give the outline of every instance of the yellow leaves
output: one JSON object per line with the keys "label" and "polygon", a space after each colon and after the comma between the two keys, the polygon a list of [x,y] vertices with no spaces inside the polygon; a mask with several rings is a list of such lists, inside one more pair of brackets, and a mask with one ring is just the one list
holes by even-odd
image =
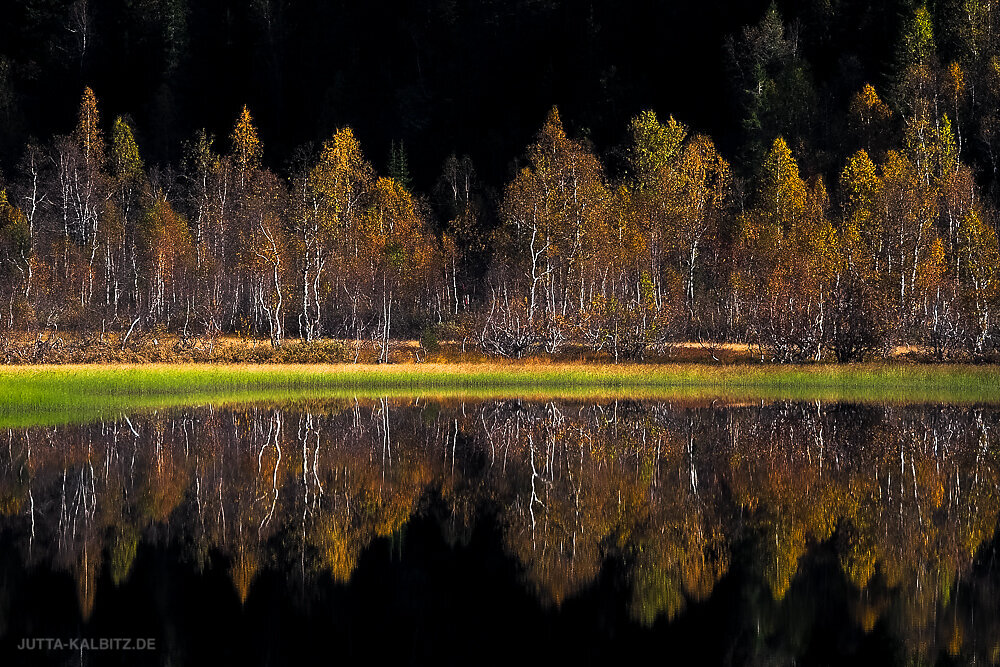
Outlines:
{"label": "yellow leaves", "polygon": [[[430,283],[432,267],[440,265],[440,251],[437,242],[429,233],[426,222],[411,193],[397,179],[378,176],[364,155],[359,141],[350,127],[338,130],[324,145],[319,159],[302,183],[303,207],[301,235],[319,253],[337,265],[342,276],[349,276],[353,289],[372,297],[394,302]],[[456,243],[444,243],[454,254]]]}
{"label": "yellow leaves", "polygon": [[244,106],[239,116],[231,138],[232,144],[233,156],[240,173],[259,168],[262,155],[262,146],[252,119],[247,107]]}
{"label": "yellow leaves", "polygon": [[855,258],[864,253],[865,249],[863,242],[859,225],[851,221],[844,221],[839,228],[839,243],[841,247],[850,258]]}
{"label": "yellow leaves", "polygon": [[355,530],[339,517],[325,517],[319,523],[315,539],[321,567],[328,571],[335,581],[343,583],[349,581],[356,566],[360,550],[367,544],[362,539],[366,536]]}
{"label": "yellow leaves", "polygon": [[935,235],[926,255],[918,266],[918,286],[925,290],[929,291],[942,284],[947,268],[944,244],[941,238]]}
{"label": "yellow leaves", "polygon": [[534,255],[542,248],[544,256],[554,263],[573,265],[577,258],[595,252],[601,241],[608,241],[608,209],[611,204],[611,196],[606,186],[602,167],[595,155],[585,146],[566,137],[556,109],[552,109],[536,143],[528,149],[530,166],[523,168],[505,191],[502,207],[506,233],[514,245],[513,254],[518,254],[530,261],[539,261]]}
{"label": "yellow leaves", "polygon": [[1000,94],[1000,57],[994,56],[989,59],[986,69],[987,72],[986,81],[990,93],[995,96]]}
{"label": "yellow leaves", "polygon": [[114,173],[119,179],[133,181],[137,181],[143,177],[144,170],[132,129],[128,123],[120,116],[115,121],[112,132],[111,162]]}
{"label": "yellow leaves", "polygon": [[199,129],[196,133],[194,139],[186,146],[186,157],[194,172],[201,179],[208,180],[210,176],[218,173],[221,166],[221,160],[213,149],[214,138],[203,129]]}
{"label": "yellow leaves", "polygon": [[922,102],[916,111],[907,121],[904,136],[907,157],[911,160],[918,176],[928,185],[938,185],[958,168],[958,150],[950,119],[945,113],[937,123],[932,120],[932,112],[927,103]]}
{"label": "yellow leaves", "polygon": [[881,100],[873,86],[870,84],[866,84],[858,94],[858,99],[861,105],[870,112],[886,116],[891,115],[891,111],[885,103]]}
{"label": "yellow leaves", "polygon": [[538,135],[537,141],[529,148],[529,158],[536,170],[543,171],[556,167],[561,155],[575,148],[575,143],[570,141],[566,135],[557,106],[553,106],[548,113],[545,121]]}
{"label": "yellow leaves", "polygon": [[343,214],[350,206],[352,197],[356,197],[358,192],[367,188],[374,178],[373,170],[362,154],[360,145],[351,128],[343,128],[324,144],[320,159],[309,175],[309,185],[318,194],[325,199],[335,215]]}
{"label": "yellow leaves", "polygon": [[634,191],[624,184],[620,184],[610,195],[607,203],[605,228],[606,252],[606,259],[614,271],[627,271],[635,266],[636,258],[640,257],[647,251],[650,240],[649,224],[650,216],[644,209]]}
{"label": "yellow leaves", "polygon": [[881,98],[871,84],[865,84],[863,88],[854,95],[850,102],[848,112],[848,120],[854,136],[860,141],[860,145],[870,152],[874,151],[881,152],[887,144],[887,140],[893,131],[893,112]]}
{"label": "yellow leaves", "polygon": [[904,28],[900,49],[900,58],[902,67],[923,66],[934,53],[935,49],[932,18],[925,4],[916,9],[908,24]]}
{"label": "yellow leaves", "polygon": [[10,203],[5,189],[0,189],[0,241],[6,240],[13,241],[15,245],[22,246],[16,249],[26,251],[30,249],[30,240],[28,236],[28,225],[26,216],[20,209]]}
{"label": "yellow leaves", "polygon": [[992,226],[985,223],[973,208],[962,221],[959,230],[959,254],[962,277],[977,299],[995,302],[1000,296],[1000,252],[996,233]]}
{"label": "yellow leaves", "polygon": [[783,137],[777,137],[762,166],[760,189],[762,213],[770,217],[772,223],[787,227],[793,219],[804,212],[807,196],[805,183],[800,177],[797,163]]}
{"label": "yellow leaves", "polygon": [[370,252],[368,259],[375,266],[380,266],[377,275],[389,271],[406,285],[415,285],[429,270],[436,260],[435,244],[427,232],[424,221],[417,211],[411,195],[397,180],[380,176],[374,184],[370,197],[370,205],[364,217],[364,222],[359,230],[359,243]]}
{"label": "yellow leaves", "polygon": [[23,495],[13,493],[6,490],[0,494],[0,516],[7,517],[15,516],[21,513],[25,504],[25,499]]}
{"label": "yellow leaves", "polygon": [[965,92],[965,75],[960,65],[956,62],[951,62],[947,68],[946,77],[946,84],[948,92],[953,98],[956,104],[959,99]]}
{"label": "yellow leaves", "polygon": [[839,556],[841,567],[853,585],[859,590],[864,590],[874,575],[876,566],[876,557],[875,548],[868,530],[859,530],[853,527],[844,530],[847,534],[847,547]]}
{"label": "yellow leaves", "polygon": [[241,603],[245,603],[248,597],[248,593],[260,567],[259,556],[252,545],[240,545],[232,565],[230,575]]}
{"label": "yellow leaves", "polygon": [[806,551],[806,536],[803,528],[786,519],[778,521],[773,527],[773,550],[765,556],[764,571],[765,579],[769,585],[773,598],[777,601],[783,600],[797,572],[799,559]]}
{"label": "yellow leaves", "polygon": [[688,128],[671,116],[666,124],[659,123],[654,111],[647,110],[634,117],[630,124],[630,132],[632,136],[631,161],[640,185],[647,185],[655,178],[661,170],[668,168],[676,156],[688,133]]}
{"label": "yellow leaves", "polygon": [[883,200],[880,204],[885,217],[882,223],[887,231],[896,234],[918,234],[920,229],[930,225],[936,212],[936,204],[934,184],[928,173],[922,171],[919,164],[912,161],[908,156],[896,151],[889,151],[882,166]]}
{"label": "yellow leaves", "polygon": [[875,88],[870,84],[867,84],[853,97],[849,107],[849,114],[855,121],[864,126],[870,126],[874,124],[883,122],[891,118],[893,112],[880,98]]}
{"label": "yellow leaves", "polygon": [[131,571],[137,552],[140,535],[135,527],[127,523],[115,528],[109,553],[109,568],[114,586],[119,586],[126,581]]}
{"label": "yellow leaves", "polygon": [[542,129],[540,135],[544,139],[540,143],[547,141],[554,143],[558,143],[566,139],[565,133],[559,112],[557,107],[553,106],[549,111]]}
{"label": "yellow leaves", "polygon": [[765,182],[774,183],[782,183],[799,178],[798,166],[784,138],[780,136],[775,139],[763,165],[764,176]]}
{"label": "yellow leaves", "polygon": [[415,231],[415,214],[412,197],[398,181],[387,177],[379,177],[375,184],[373,197],[376,227],[373,232],[380,235],[392,235],[398,226],[401,232]]}
{"label": "yellow leaves", "polygon": [[357,254],[360,230],[365,207],[375,183],[374,170],[364,157],[359,142],[350,128],[344,128],[337,131],[331,139],[325,142],[319,160],[309,173],[306,182],[309,202],[307,208],[309,216],[315,216],[314,223],[319,233],[318,241],[325,246],[334,247],[338,244],[343,255]]}
{"label": "yellow leaves", "polygon": [[645,111],[631,122],[632,142],[630,157],[633,173],[621,192],[627,200],[627,216],[634,221],[631,226],[642,234],[644,243],[633,246],[638,251],[648,251],[648,258],[635,253],[631,259],[635,264],[653,267],[658,283],[662,284],[668,272],[680,275],[683,286],[678,295],[693,313],[696,277],[700,270],[700,255],[716,237],[731,191],[731,177],[729,165],[719,154],[710,138],[700,135],[688,139],[688,128],[672,118],[665,124],[660,123],[653,112]]}
{"label": "yellow leaves", "polygon": [[841,174],[840,181],[842,196],[845,201],[848,218],[857,222],[863,222],[871,216],[882,190],[882,183],[876,171],[876,167],[865,150],[860,150],[849,158]]}
{"label": "yellow leaves", "polygon": [[889,151],[886,156],[881,168],[884,181],[892,181],[898,183],[912,183],[915,179],[915,168],[912,162],[908,158],[898,151]]}
{"label": "yellow leaves", "polygon": [[806,213],[790,231],[790,236],[798,254],[796,258],[802,269],[809,272],[813,290],[826,291],[836,272],[841,255],[839,239],[827,214],[829,202],[825,187],[821,178],[816,178],[808,194]]}
{"label": "yellow leaves", "polygon": [[684,221],[691,221],[696,225],[705,226],[706,218],[719,213],[729,195],[731,177],[729,164],[718,153],[711,139],[702,135],[698,135],[684,145],[676,166],[676,201],[673,207],[677,210],[678,222],[683,225]]}
{"label": "yellow leaves", "polygon": [[74,138],[82,151],[87,165],[97,167],[103,163],[104,147],[102,135],[100,129],[100,120],[95,93],[90,87],[86,87],[83,93],[79,110],[77,124],[74,134]]}
{"label": "yellow leaves", "polygon": [[[783,139],[779,137],[775,141],[762,167],[760,205],[743,216],[740,228],[740,248],[750,262],[752,273],[762,272],[777,294],[783,294],[790,288],[789,281],[795,281],[818,293],[822,282],[829,278],[836,260],[837,241],[833,228],[826,215],[828,197],[822,179],[817,179],[810,188],[799,176],[798,166]],[[755,281],[751,279],[741,284],[744,289],[751,287]]]}
{"label": "yellow leaves", "polygon": [[642,624],[650,625],[660,617],[672,619],[685,607],[689,599],[698,601],[707,599],[717,583],[729,568],[729,547],[726,537],[720,527],[712,524],[702,513],[696,511],[678,516],[673,508],[660,507],[652,519],[662,527],[651,535],[636,538],[634,542],[638,543],[637,560],[632,576],[632,594],[629,613]]}
{"label": "yellow leaves", "polygon": [[885,611],[886,603],[880,600],[876,600],[869,596],[863,596],[856,600],[852,605],[852,616],[866,634],[871,633],[877,623]]}
{"label": "yellow leaves", "polygon": [[949,634],[950,635],[947,646],[948,654],[953,657],[957,657],[961,654],[964,643],[964,634],[962,625],[957,618],[953,622],[953,626]]}

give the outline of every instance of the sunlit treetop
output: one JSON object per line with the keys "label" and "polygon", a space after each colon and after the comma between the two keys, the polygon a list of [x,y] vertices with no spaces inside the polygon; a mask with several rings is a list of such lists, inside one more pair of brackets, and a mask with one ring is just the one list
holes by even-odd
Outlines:
{"label": "sunlit treetop", "polygon": [[82,96],[74,138],[83,152],[86,163],[99,165],[103,162],[104,148],[103,139],[100,129],[100,120],[96,97],[91,87],[86,87]]}
{"label": "sunlit treetop", "polygon": [[851,113],[866,119],[886,118],[891,117],[892,113],[891,109],[885,104],[879,96],[875,88],[870,84],[866,84],[854,97],[851,104]]}
{"label": "sunlit treetop", "polygon": [[349,213],[361,195],[372,186],[375,180],[374,170],[364,157],[360,144],[351,128],[347,127],[337,131],[331,139],[325,142],[319,160],[308,176],[310,187],[323,201],[335,218]]}
{"label": "sunlit treetop", "polygon": [[244,106],[238,118],[232,136],[232,149],[237,168],[242,171],[259,168],[262,156],[262,146],[248,108]]}
{"label": "sunlit treetop", "polygon": [[777,137],[762,166],[760,195],[763,207],[768,211],[781,217],[798,215],[802,212],[806,201],[806,185],[800,177],[798,165],[783,137]]}
{"label": "sunlit treetop", "polygon": [[645,183],[657,172],[665,167],[675,159],[688,133],[688,128],[671,116],[666,123],[661,123],[653,111],[645,110],[631,120],[630,128],[632,140],[631,159],[640,182]]}
{"label": "sunlit treetop", "polygon": [[925,65],[935,52],[934,30],[932,18],[926,5],[918,7],[904,28],[900,44],[899,55],[903,67]]}
{"label": "sunlit treetop", "polygon": [[553,106],[548,113],[544,124],[538,135],[538,139],[529,150],[529,157],[536,169],[542,170],[558,154],[566,150],[569,142],[564,129],[559,112],[557,107]]}
{"label": "sunlit treetop", "polygon": [[111,157],[112,167],[116,176],[124,180],[138,180],[142,178],[144,169],[132,129],[126,120],[119,116],[115,121],[112,132]]}
{"label": "sunlit treetop", "polygon": [[849,217],[870,212],[875,205],[876,198],[881,189],[881,184],[876,167],[866,151],[860,150],[849,158],[841,174],[840,181],[842,196],[845,200],[845,206]]}
{"label": "sunlit treetop", "polygon": [[943,114],[938,122],[934,122],[931,111],[927,105],[921,105],[913,115],[908,119],[904,134],[905,153],[915,166],[919,176],[927,185],[939,183],[954,172],[959,165],[957,144],[949,114]]}
{"label": "sunlit treetop", "polygon": [[203,177],[218,168],[220,164],[220,156],[213,150],[214,138],[203,129],[199,129],[192,140],[185,145],[185,159],[193,172]]}

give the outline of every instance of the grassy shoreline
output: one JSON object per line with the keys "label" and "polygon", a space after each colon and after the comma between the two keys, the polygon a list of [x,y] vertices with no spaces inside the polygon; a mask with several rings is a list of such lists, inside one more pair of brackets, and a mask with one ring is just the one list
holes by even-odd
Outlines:
{"label": "grassy shoreline", "polygon": [[881,364],[792,366],[677,364],[522,364],[476,363],[472,364],[342,365],[217,365],[195,364],[12,366],[0,367],[0,427],[27,423],[76,421],[124,411],[241,401],[278,401],[292,399],[406,397],[487,399],[491,398],[566,399],[594,399],[636,398],[668,400],[809,400],[893,403],[965,403],[1000,404],[1000,366]]}

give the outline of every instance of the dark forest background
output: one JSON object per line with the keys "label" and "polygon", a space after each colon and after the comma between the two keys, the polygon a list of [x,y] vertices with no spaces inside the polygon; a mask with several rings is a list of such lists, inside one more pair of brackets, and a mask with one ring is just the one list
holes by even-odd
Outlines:
{"label": "dark forest background", "polygon": [[[350,124],[376,164],[387,160],[393,140],[405,144],[416,190],[431,189],[448,154],[469,154],[486,184],[502,187],[550,107],[558,104],[572,136],[588,136],[602,148],[623,142],[627,121],[643,108],[673,115],[714,139],[724,154],[735,157],[751,139],[743,88],[752,65],[727,42],[763,18],[768,0],[655,1],[651,0],[432,0],[428,1],[208,0],[5,0],[0,23],[0,166],[9,173],[29,138],[46,138],[72,129],[84,85],[98,93],[104,118],[130,115],[147,163],[175,162],[198,127],[225,138],[244,103],[258,122],[268,165],[281,172],[305,144],[323,142],[339,127]],[[799,49],[794,66],[803,69],[802,81],[788,82],[788,105],[806,105],[798,133],[813,152],[849,152],[839,142],[834,115],[845,116],[849,98],[868,82],[881,91],[892,81],[899,32],[916,5],[908,1],[809,0],[776,4]],[[930,5],[943,22],[963,4],[954,0]],[[939,51],[955,50],[946,33],[938,36]]]}

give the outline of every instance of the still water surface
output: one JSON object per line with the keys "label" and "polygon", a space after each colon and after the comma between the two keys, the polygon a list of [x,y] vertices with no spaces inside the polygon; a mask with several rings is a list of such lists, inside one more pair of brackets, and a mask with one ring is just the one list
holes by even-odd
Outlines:
{"label": "still water surface", "polygon": [[[995,664],[1000,658],[1000,578],[996,533],[1000,508],[1000,409],[989,407],[934,405],[882,406],[827,403],[705,404],[658,402],[386,401],[323,401],[177,410],[88,424],[7,430],[0,438],[0,664],[194,665],[499,663],[614,664],[634,657],[674,664]],[[92,650],[111,637],[153,642],[152,650]]]}

